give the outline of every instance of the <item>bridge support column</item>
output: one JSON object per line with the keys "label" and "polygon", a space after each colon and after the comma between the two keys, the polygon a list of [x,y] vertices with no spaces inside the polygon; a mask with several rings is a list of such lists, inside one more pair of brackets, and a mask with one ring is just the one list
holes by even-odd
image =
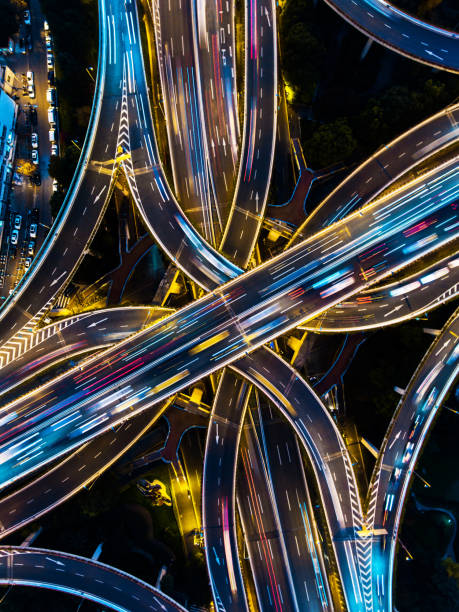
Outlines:
{"label": "bridge support column", "polygon": [[368,38],[363,49],[361,53],[360,58],[361,62],[365,58],[373,43],[374,42],[373,39],[369,38]]}

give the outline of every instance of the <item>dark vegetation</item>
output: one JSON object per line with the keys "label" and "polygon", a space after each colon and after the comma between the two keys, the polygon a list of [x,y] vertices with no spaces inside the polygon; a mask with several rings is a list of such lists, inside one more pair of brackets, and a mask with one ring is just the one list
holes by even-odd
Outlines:
{"label": "dark vegetation", "polygon": [[70,138],[82,141],[85,135],[91,109],[93,92],[93,83],[85,69],[92,66],[94,75],[97,67],[98,45],[98,19],[97,2],[93,0],[42,0],[42,9],[48,21],[53,37],[56,62],[56,69],[57,87],[59,95],[59,114],[61,133],[67,143]]}
{"label": "dark vegetation", "polygon": [[53,38],[56,69],[56,82],[59,98],[59,115],[61,154],[59,158],[52,158],[50,162],[50,175],[58,181],[60,188],[58,192],[53,193],[50,204],[53,217],[57,215],[75,170],[79,158],[80,150],[70,141],[74,140],[81,148],[85,136],[89,120],[94,90],[94,84],[85,68],[91,67],[95,79],[97,65],[98,47],[98,19],[97,2],[93,0],[42,0],[42,8],[47,18]]}
{"label": "dark vegetation", "polygon": [[17,33],[22,16],[23,10],[27,8],[27,6],[24,0],[0,0],[0,13],[1,17],[0,22],[0,47],[6,47],[8,43],[8,39]]}
{"label": "dark vegetation", "polygon": [[[414,496],[426,506],[444,508],[454,513],[457,521],[459,514],[459,481],[455,467],[457,463],[457,439],[459,431],[459,416],[443,407],[440,412],[422,456],[415,470],[431,484],[431,488],[426,488],[418,477],[414,479],[402,526],[401,540],[413,556],[413,560],[407,560],[404,551],[400,549],[397,560],[397,574],[396,607],[401,611],[447,610],[453,612],[459,611],[459,564],[450,558],[443,559],[447,544],[452,534],[452,526],[448,517],[444,513],[432,511],[422,513],[417,510],[414,501]],[[459,408],[459,388],[446,399],[445,405],[456,410]],[[457,560],[459,551],[457,536],[453,546]]]}
{"label": "dark vegetation", "polygon": [[374,42],[365,58],[360,59],[367,39],[349,25],[322,2],[310,0],[288,0],[280,18],[281,56],[282,69],[286,82],[294,92],[294,106],[301,118],[302,140],[308,164],[316,169],[342,161],[351,163],[360,161],[403,131],[452,102],[459,94],[459,80],[455,75],[435,70],[397,55]]}
{"label": "dark vegetation", "polygon": [[457,31],[459,27],[459,6],[456,0],[397,0],[395,3],[398,7],[407,12],[431,23],[452,30]]}

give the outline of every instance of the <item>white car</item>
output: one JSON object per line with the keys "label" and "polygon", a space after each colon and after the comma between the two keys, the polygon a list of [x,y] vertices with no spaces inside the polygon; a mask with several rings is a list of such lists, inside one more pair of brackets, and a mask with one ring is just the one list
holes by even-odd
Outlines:
{"label": "white car", "polygon": [[54,179],[53,182],[53,192],[57,192],[58,190],[58,183],[56,179]]}
{"label": "white car", "polygon": [[38,134],[36,133],[32,133],[31,136],[31,140],[33,150],[38,148]]}
{"label": "white car", "polygon": [[51,143],[55,142],[55,131],[56,130],[52,129],[50,130],[49,131],[49,140]]}
{"label": "white car", "polygon": [[55,109],[50,107],[49,109],[48,107],[48,121],[51,127],[55,127],[56,121],[56,114]]}
{"label": "white car", "polygon": [[43,28],[44,26],[44,31],[47,32],[49,31],[49,26],[47,21],[45,20],[44,19]]}
{"label": "white car", "polygon": [[54,156],[58,156],[58,147],[56,143],[53,143],[51,146],[51,155]]}
{"label": "white car", "polygon": [[14,229],[20,230],[19,229],[21,228],[22,218],[19,214],[15,216],[14,221]]}
{"label": "white car", "polygon": [[32,223],[30,226],[30,233],[29,231],[30,238],[36,238],[37,234],[37,225],[36,223]]}
{"label": "white car", "polygon": [[29,256],[33,256],[34,252],[35,243],[32,240],[28,245],[28,251],[27,251]]}
{"label": "white car", "polygon": [[33,148],[31,158],[32,156],[32,162],[36,165],[38,165],[39,161],[39,157],[38,152],[35,148],[34,150]]}
{"label": "white car", "polygon": [[53,57],[54,56],[50,53],[47,53],[47,64],[49,68],[52,68],[54,64]]}
{"label": "white car", "polygon": [[52,88],[48,88],[47,91],[46,97],[47,101],[50,105],[53,105],[55,102],[55,90]]}
{"label": "white car", "polygon": [[19,233],[17,229],[14,229],[11,234],[11,238],[10,241],[12,245],[17,245],[18,241],[18,237]]}
{"label": "white car", "polygon": [[31,257],[29,257],[25,259],[25,261],[24,265],[25,269],[28,269],[30,267],[31,263]]}
{"label": "white car", "polygon": [[48,33],[45,38],[46,46],[46,47],[49,51],[51,49],[52,41],[51,37]]}
{"label": "white car", "polygon": [[34,99],[35,97],[35,89],[34,85],[28,85],[28,94],[30,98]]}
{"label": "white car", "polygon": [[24,22],[26,25],[30,25],[31,23],[30,12],[29,10],[25,10],[24,13]]}
{"label": "white car", "polygon": [[27,77],[27,81],[28,85],[34,85],[34,75],[33,71],[28,70],[26,75]]}

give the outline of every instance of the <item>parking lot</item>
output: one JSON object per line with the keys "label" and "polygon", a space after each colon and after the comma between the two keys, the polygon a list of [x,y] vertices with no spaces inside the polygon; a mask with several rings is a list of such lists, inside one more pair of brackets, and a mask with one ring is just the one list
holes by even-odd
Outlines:
{"label": "parking lot", "polygon": [[[20,109],[18,116],[16,158],[18,169],[25,168],[25,173],[16,172],[11,191],[9,211],[6,217],[0,253],[0,298],[6,299],[29,266],[34,255],[40,247],[51,224],[49,200],[53,192],[53,183],[48,171],[50,156],[59,154],[57,109],[52,34],[46,26],[38,0],[30,0],[29,15],[25,15],[20,28],[18,52],[8,57],[7,63],[16,74],[15,93]],[[33,225],[37,226],[35,231],[30,232]],[[19,215],[21,219],[20,225],[17,221]]]}

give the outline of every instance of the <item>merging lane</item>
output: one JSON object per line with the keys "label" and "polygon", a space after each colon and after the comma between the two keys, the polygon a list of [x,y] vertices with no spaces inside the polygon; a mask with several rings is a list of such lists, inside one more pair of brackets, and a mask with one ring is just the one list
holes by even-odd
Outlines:
{"label": "merging lane", "polygon": [[177,611],[186,612],[186,609],[159,590],[135,577],[105,564],[67,553],[34,548],[10,547],[0,548],[0,583],[6,585],[22,585],[46,588],[68,593],[90,600],[119,612],[146,611],[162,612]]}
{"label": "merging lane", "polygon": [[[374,608],[388,612],[393,607],[392,592],[394,559],[401,517],[417,459],[433,423],[436,414],[447,394],[456,380],[459,372],[459,313],[457,309],[432,344],[413,376],[398,406],[383,443],[369,489],[369,504],[367,514],[367,524],[371,549],[372,592]],[[383,530],[377,534],[372,534],[373,530]]]}
{"label": "merging lane", "polygon": [[341,182],[313,211],[295,233],[289,244],[296,244],[299,240],[320,230],[343,218],[348,214],[368,203],[391,184],[412,168],[447,147],[457,142],[459,138],[459,104],[454,104],[416,125],[387,144],[382,146]]}
{"label": "merging lane", "polygon": [[[146,330],[135,335],[87,361],[84,370],[73,370],[4,408],[0,431],[1,481],[3,485],[122,420],[129,408],[136,412],[161,400],[205,375],[242,356],[360,290],[455,238],[459,229],[455,175],[459,172],[454,166],[441,169],[400,198],[396,195],[369,206],[285,253],[234,280]],[[35,407],[40,406],[39,412],[33,412]]]}

